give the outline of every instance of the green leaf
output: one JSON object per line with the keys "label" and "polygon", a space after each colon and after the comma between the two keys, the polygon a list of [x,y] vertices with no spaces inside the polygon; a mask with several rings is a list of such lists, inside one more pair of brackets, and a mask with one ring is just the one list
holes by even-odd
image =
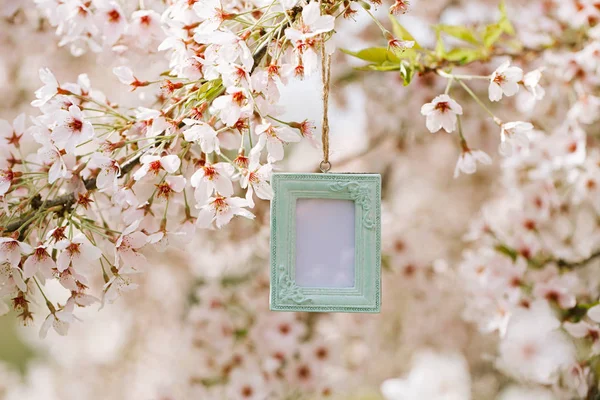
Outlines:
{"label": "green leaf", "polygon": [[436,38],[435,53],[438,58],[443,58],[444,55],[446,51],[445,48],[443,40],[440,31],[436,31]]}
{"label": "green leaf", "polygon": [[391,50],[399,59],[404,60],[415,61],[417,58],[419,53],[413,49],[393,50],[394,49]]}
{"label": "green leaf", "polygon": [[499,22],[500,26],[502,27],[504,32],[508,34],[513,35],[515,34],[514,28],[509,20],[507,15],[505,2],[506,1],[502,0],[499,5],[499,9],[501,13],[501,18]]}
{"label": "green leaf", "polygon": [[502,0],[499,6],[501,16],[500,20],[496,23],[486,26],[483,33],[484,45],[488,48],[492,47],[497,41],[501,36],[504,33],[511,35],[515,34],[514,28],[507,16],[506,7],[504,0]]}
{"label": "green leaf", "polygon": [[400,60],[394,53],[386,48],[382,47],[373,47],[354,52],[343,49],[340,50],[347,54],[358,58],[362,60],[372,62],[378,64],[382,64],[387,61],[395,62],[399,62]]}
{"label": "green leaf", "polygon": [[497,41],[504,32],[504,30],[500,23],[497,23],[486,26],[484,31],[483,36],[484,45],[488,48],[492,47]]}
{"label": "green leaf", "polygon": [[437,30],[445,33],[451,36],[466,42],[476,45],[480,45],[481,43],[472,29],[463,26],[443,25],[438,25],[434,27]]}
{"label": "green leaf", "polygon": [[518,253],[513,249],[503,244],[500,244],[495,247],[495,250],[509,257],[514,263],[518,257]]}
{"label": "green leaf", "polygon": [[448,52],[444,55],[444,59],[449,61],[458,62],[462,64],[466,64],[484,58],[484,55],[481,50],[477,49],[465,48],[455,48]]}
{"label": "green leaf", "polygon": [[400,69],[400,64],[391,64],[387,65],[383,64],[384,65],[374,64],[370,64],[365,66],[355,68],[358,70],[365,71],[380,71],[382,72],[395,71]]}
{"label": "green leaf", "polygon": [[396,38],[403,40],[414,41],[414,49],[420,49],[421,47],[411,34],[399,22],[394,16],[390,14],[389,17],[393,27],[393,32]]}
{"label": "green leaf", "polygon": [[400,73],[403,79],[403,85],[406,86],[410,84],[415,73],[415,69],[411,64],[401,63],[400,66]]}

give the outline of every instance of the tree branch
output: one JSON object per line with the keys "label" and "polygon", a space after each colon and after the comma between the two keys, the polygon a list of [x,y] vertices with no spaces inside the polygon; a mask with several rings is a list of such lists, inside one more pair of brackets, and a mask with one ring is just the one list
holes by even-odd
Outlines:
{"label": "tree branch", "polygon": [[574,269],[585,266],[586,265],[590,262],[597,258],[600,258],[600,250],[591,255],[587,258],[579,261],[573,262],[569,262],[565,260],[560,259],[556,261],[557,265],[561,268],[570,269]]}

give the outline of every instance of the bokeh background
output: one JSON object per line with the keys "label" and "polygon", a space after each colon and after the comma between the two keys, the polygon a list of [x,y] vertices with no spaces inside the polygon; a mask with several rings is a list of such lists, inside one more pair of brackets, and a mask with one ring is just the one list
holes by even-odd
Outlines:
{"label": "bokeh background", "polygon": [[[11,314],[0,318],[0,400],[125,399],[129,400],[238,399],[246,386],[254,388],[249,398],[262,400],[270,387],[279,387],[282,399],[320,398],[382,400],[380,385],[388,378],[409,376],[422,382],[443,383],[454,397],[431,397],[426,399],[495,399],[511,384],[495,367],[496,336],[482,334],[463,318],[466,294],[457,269],[463,252],[468,246],[463,238],[483,205],[498,195],[501,159],[497,154],[498,128],[470,102],[457,97],[467,113],[481,116],[462,120],[470,145],[490,153],[495,163],[478,169],[476,174],[453,179],[454,166],[460,153],[456,136],[442,132],[428,133],[419,107],[444,90],[445,81],[425,76],[404,87],[398,75],[355,71],[356,61],[337,51],[333,64],[333,102],[330,115],[333,171],[382,173],[383,186],[383,283],[382,314],[373,315],[272,313],[268,311],[269,202],[258,202],[255,221],[236,220],[220,231],[199,232],[185,250],[170,249],[164,254],[145,249],[151,264],[140,279],[140,288],[99,311],[96,307],[85,308],[66,338],[51,334],[45,341],[37,338],[38,328],[22,327]],[[28,0],[0,0],[0,118],[10,120],[22,112],[34,112],[29,103],[39,85],[37,70],[49,66],[60,81],[74,81],[79,73],[88,73],[92,83],[120,105],[135,107],[153,95],[139,90],[131,94],[110,71],[121,62],[116,54],[84,54],[75,58],[67,48],[59,48],[53,30]],[[493,21],[497,16],[497,2],[463,0],[441,1],[412,0],[410,13],[398,18],[423,46],[433,46],[436,37],[428,25],[437,22],[452,24]],[[321,84],[318,76],[289,84],[281,94],[287,120],[321,120]],[[336,46],[353,50],[383,42],[379,30],[366,15],[359,13],[354,18],[337,24]],[[291,148],[280,170],[314,171],[320,160],[320,152],[305,142]],[[162,53],[127,58],[138,76],[151,77],[165,69],[166,62]],[[278,359],[293,352],[292,362],[279,369]],[[472,71],[490,73],[495,66],[477,64]],[[504,113],[509,121],[511,112],[520,115],[512,105],[505,106]],[[473,87],[486,98],[486,82]],[[49,287],[48,293],[61,297],[61,287]],[[513,13],[515,20],[527,24],[524,13]],[[379,14],[384,22],[387,13],[384,6]]]}

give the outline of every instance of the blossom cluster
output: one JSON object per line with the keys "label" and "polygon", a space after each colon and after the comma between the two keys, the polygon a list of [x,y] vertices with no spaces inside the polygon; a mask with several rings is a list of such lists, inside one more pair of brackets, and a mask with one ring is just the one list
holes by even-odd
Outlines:
{"label": "blossom cluster", "polygon": [[[134,277],[149,264],[141,250],[149,244],[158,249],[187,242],[196,229],[222,228],[236,215],[251,219],[255,198],[270,200],[273,193],[268,182],[275,164],[284,158],[284,144],[312,138],[314,126],[309,121],[287,122],[280,120],[279,89],[289,79],[307,76],[318,70],[317,53],[334,27],[334,12],[340,5],[324,8],[315,2],[296,7],[296,2],[257,4],[250,2],[172,2],[160,15],[155,11],[137,10],[128,19],[115,1],[69,2],[38,2],[65,41],[73,44],[83,39],[94,49],[93,42],[115,47],[129,38],[168,54],[170,69],[156,81],[141,80],[126,64],[112,69],[119,81],[135,90],[154,89],[155,103],[125,110],[92,85],[85,73],[75,82],[61,83],[47,67],[38,73],[43,84],[36,92],[32,104],[41,114],[30,118],[20,114],[12,123],[2,121],[2,164],[0,168],[0,194],[3,204],[0,256],[2,263],[1,294],[10,296],[24,323],[33,319],[28,303],[41,291],[49,312],[41,332],[43,337],[51,326],[60,334],[66,334],[76,306],[83,307],[96,302],[112,302],[119,293],[135,288]],[[43,287],[47,279],[55,279],[72,294],[65,304],[56,304],[45,296]],[[89,281],[101,276],[105,283],[102,296],[90,294]]]}
{"label": "blossom cluster", "polygon": [[[600,281],[596,272],[600,250],[599,220],[600,216],[600,153],[594,139],[593,123],[600,118],[598,99],[593,93],[597,85],[597,68],[591,63],[598,58],[592,55],[597,47],[596,32],[589,30],[590,40],[573,52],[558,51],[548,54],[548,71],[558,84],[571,88],[573,95],[571,103],[558,114],[555,126],[529,127],[518,146],[505,159],[502,168],[502,192],[485,206],[465,238],[474,244],[465,254],[460,270],[465,281],[469,300],[465,313],[466,318],[476,324],[482,332],[495,332],[500,337],[496,365],[500,370],[518,381],[552,388],[551,398],[588,398],[597,390],[598,380],[596,369],[598,350]],[[588,13],[586,19],[599,11],[585,8],[578,11],[571,9],[569,24],[579,24],[582,12]]]}
{"label": "blossom cluster", "polygon": [[[476,248],[466,253],[461,269],[471,298],[464,315],[486,332],[498,332],[501,337],[498,366],[518,379],[545,385],[564,385],[561,389],[567,393],[583,396],[588,392],[588,381],[593,376],[589,362],[597,355],[598,310],[598,279],[590,272],[597,266],[600,244],[597,221],[600,214],[597,185],[600,174],[600,153],[595,149],[586,154],[585,136],[579,130],[563,126],[547,138],[537,131],[531,144],[522,151],[506,160],[505,195],[484,206],[482,218],[476,222],[467,239],[476,240]],[[578,355],[574,342],[583,347]]]}
{"label": "blossom cluster", "polygon": [[307,314],[285,313],[263,313],[258,311],[266,305],[265,300],[269,290],[262,273],[252,282],[228,283],[214,281],[199,287],[194,298],[196,303],[191,309],[187,321],[194,329],[192,352],[196,365],[191,378],[192,382],[190,390],[194,397],[244,399],[285,398],[295,396],[326,398],[333,397],[342,383],[331,372],[341,365],[340,347],[316,332],[314,318]]}
{"label": "blossom cluster", "polygon": [[[522,18],[514,17],[517,35],[513,39],[522,42],[521,55],[509,43],[486,38],[485,34],[505,23],[498,37],[516,34],[504,21],[483,27],[436,25],[437,41],[435,50],[414,47],[400,51],[373,47],[350,55],[372,63],[364,68],[380,71],[399,71],[404,84],[418,85],[423,97],[430,96],[421,109],[428,131],[457,132],[461,150],[454,174],[476,172],[476,161],[488,165],[492,159],[481,150],[471,150],[464,133],[476,129],[486,133],[488,125],[492,125],[496,133],[482,140],[500,142],[499,152],[503,157],[500,182],[489,186],[496,194],[484,207],[466,238],[473,245],[457,268],[465,287],[466,308],[463,317],[477,326],[483,336],[493,331],[500,339],[498,348],[492,351],[495,369],[519,385],[503,391],[502,399],[540,398],[557,399],[594,398],[598,389],[597,354],[599,281],[596,272],[600,254],[598,180],[600,176],[596,121],[600,118],[598,103],[598,20],[600,12],[591,2],[552,2],[546,6],[535,4],[514,7],[538,15],[540,22],[532,26]],[[414,368],[404,379],[386,381],[381,390],[389,400],[437,396],[430,392],[437,382],[427,385],[420,383],[426,372],[419,357]],[[436,392],[439,397],[466,398],[465,388],[471,384],[466,379],[454,389]],[[445,369],[443,356],[428,358],[431,370],[441,368],[439,382],[444,384]],[[446,89],[441,95],[441,79],[417,80],[416,75],[443,77]],[[489,61],[497,68],[490,71],[486,65],[470,65],[470,60]],[[440,37],[442,33],[452,37],[451,49]],[[471,109],[464,99],[469,97],[480,112]],[[399,27],[395,31],[410,37],[405,28]],[[504,122],[504,115],[510,114],[512,122]],[[475,115],[478,120],[464,128]],[[570,34],[582,35],[571,41]],[[395,57],[400,66],[388,61]],[[428,55],[437,61],[427,61]]]}
{"label": "blossom cluster", "polygon": [[[534,129],[532,123],[520,121],[503,122],[489,110],[464,82],[465,80],[480,79],[489,80],[488,93],[489,100],[493,102],[500,101],[504,96],[511,97],[518,93],[521,86],[526,90],[532,102],[544,99],[545,91],[540,85],[541,71],[537,69],[525,74],[521,68],[514,66],[510,66],[510,61],[505,61],[492,72],[491,76],[482,76],[478,75],[470,76],[454,75],[439,71],[440,75],[449,79],[447,88],[448,92],[454,80],[458,81],[469,94],[492,116],[493,120],[500,128],[500,137],[499,154],[509,156],[518,149],[527,145],[529,133]],[[457,123],[463,112],[462,107],[446,93],[436,97],[429,103],[422,105],[421,112],[426,118],[426,124],[429,131],[433,133],[443,129],[449,133],[456,131],[458,126],[461,148],[461,154],[455,167],[454,178],[458,177],[460,173],[471,174],[475,172],[477,168],[476,162],[491,165],[492,159],[483,151],[470,149],[463,134],[461,126]]]}

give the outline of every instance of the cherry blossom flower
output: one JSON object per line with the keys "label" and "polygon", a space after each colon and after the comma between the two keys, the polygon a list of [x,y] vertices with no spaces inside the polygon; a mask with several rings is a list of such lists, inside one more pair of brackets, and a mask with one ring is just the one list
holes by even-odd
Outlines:
{"label": "cherry blossom flower", "polygon": [[254,219],[254,214],[244,208],[249,206],[247,200],[237,197],[223,197],[220,196],[208,198],[208,203],[200,208],[196,223],[199,228],[209,228],[214,220],[217,228],[220,228],[230,222],[231,219],[236,215],[251,219]]}
{"label": "cherry blossom flower", "polygon": [[66,336],[68,332],[70,325],[74,319],[73,312],[74,306],[74,302],[71,301],[66,304],[64,308],[58,311],[54,311],[48,315],[41,327],[39,335],[42,339],[46,338],[48,332],[50,328],[53,328],[55,332],[62,336]]}
{"label": "cherry blossom flower", "polygon": [[471,150],[467,148],[462,151],[460,156],[457,162],[454,172],[454,178],[457,178],[460,174],[462,172],[466,174],[472,174],[476,172],[476,161],[489,166],[492,162],[491,158],[484,152],[480,150]]}
{"label": "cherry blossom flower", "polygon": [[421,109],[421,114],[426,116],[426,125],[430,132],[434,133],[438,131],[442,128],[448,133],[452,132],[456,129],[457,119],[457,115],[462,115],[462,107],[445,93],[434,98],[431,103],[424,104]]}
{"label": "cherry blossom flower", "polygon": [[85,120],[84,116],[80,108],[75,105],[71,105],[67,111],[63,110],[56,111],[56,115],[57,125],[52,132],[52,138],[59,148],[63,148],[69,152],[74,152],[77,145],[85,142],[94,137],[94,129],[91,123]]}
{"label": "cherry blossom flower", "polygon": [[237,87],[230,87],[226,89],[228,94],[219,97],[213,101],[212,107],[215,112],[218,113],[223,123],[228,126],[232,126],[236,124],[240,118],[249,117],[252,110],[252,105],[251,96],[246,89]]}
{"label": "cherry blossom flower", "polygon": [[553,277],[546,281],[537,282],[534,287],[533,292],[534,296],[545,299],[548,301],[555,303],[561,308],[565,309],[569,309],[575,306],[577,302],[574,293],[574,288],[578,281],[576,277],[570,274],[565,274]]}
{"label": "cherry blossom flower", "polygon": [[508,97],[515,95],[519,89],[519,83],[523,77],[523,71],[517,67],[510,67],[510,61],[506,61],[497,68],[492,74],[490,78],[490,83],[488,91],[490,101],[499,101],[503,95],[510,96]]}
{"label": "cherry blossom flower", "polygon": [[200,145],[203,152],[208,154],[218,149],[219,141],[217,137],[217,132],[208,124],[202,121],[191,119],[184,119],[183,121],[189,128],[183,131],[184,139],[189,142],[198,142]]}
{"label": "cherry blossom flower", "polygon": [[160,21],[161,17],[156,11],[150,10],[139,10],[131,13],[131,22],[127,30],[128,34],[136,39],[135,41],[138,46],[144,49],[150,47],[148,46],[163,36],[163,33],[161,29]]}
{"label": "cherry blossom flower", "polygon": [[5,294],[10,293],[14,293],[17,289],[23,292],[27,292],[27,286],[22,275],[22,270],[17,266],[13,266],[8,263],[0,263],[0,293]]}
{"label": "cherry blossom flower", "polygon": [[117,77],[121,83],[131,86],[132,91],[138,88],[138,87],[142,87],[146,86],[150,83],[146,81],[141,81],[133,75],[133,71],[129,67],[125,66],[121,66],[113,68],[113,72]]}
{"label": "cherry blossom flower", "polygon": [[146,257],[138,251],[141,248],[147,244],[148,240],[148,236],[144,233],[138,230],[140,221],[139,220],[130,225],[124,230],[115,243],[115,266],[123,265],[128,270],[132,269],[137,271],[145,269],[147,262]]}
{"label": "cherry blossom flower", "polygon": [[249,71],[242,66],[232,63],[230,64],[226,64],[218,65],[216,68],[219,72],[221,76],[223,83],[226,87],[238,86],[247,89],[252,90],[251,83],[251,79]]}
{"label": "cherry blossom flower", "polygon": [[47,246],[41,245],[32,250],[33,252],[23,264],[23,278],[26,279],[32,277],[39,271],[44,277],[48,279],[52,277],[52,270],[56,267],[56,263],[47,251]]}
{"label": "cherry blossom flower", "polygon": [[500,154],[507,156],[514,154],[519,148],[526,148],[529,142],[529,138],[528,136],[533,129],[533,125],[527,122],[517,121],[515,122],[510,122],[502,124],[501,129],[501,143],[499,149]]}
{"label": "cherry blossom flower", "polygon": [[250,208],[254,207],[253,193],[256,193],[257,197],[266,200],[271,200],[273,196],[273,190],[268,182],[272,172],[272,164],[259,165],[259,152],[253,152],[250,156],[248,168],[242,172],[241,187],[247,189],[246,198]]}
{"label": "cherry blossom flower", "polygon": [[57,268],[59,272],[62,272],[72,265],[76,270],[81,271],[87,268],[92,263],[101,257],[102,253],[99,249],[88,241],[83,234],[77,234],[72,240],[64,239],[56,243],[55,248],[60,251],[60,253],[57,259]]}
{"label": "cherry blossom flower", "polygon": [[169,199],[173,193],[180,193],[184,190],[186,183],[186,179],[181,176],[166,176],[164,181],[156,185],[157,189],[157,197],[160,198]]}
{"label": "cherry blossom flower", "polygon": [[22,256],[31,253],[32,247],[28,244],[9,237],[0,237],[0,260],[3,262],[8,262],[11,266],[16,268],[19,264]]}
{"label": "cherry blossom flower", "polygon": [[157,156],[155,155],[146,154],[140,158],[141,166],[133,175],[135,180],[140,180],[149,173],[150,173],[156,176],[162,170],[163,170],[171,174],[176,172],[179,168],[181,164],[180,158],[176,155]]}
{"label": "cherry blossom flower", "polygon": [[40,107],[44,105],[52,98],[56,95],[59,89],[59,84],[55,77],[52,73],[48,68],[43,68],[39,70],[39,75],[41,80],[44,84],[44,86],[36,91],[35,95],[37,99],[30,104],[35,107]]}
{"label": "cherry blossom flower", "polygon": [[411,371],[405,379],[387,379],[381,386],[381,391],[386,400],[450,399],[470,399],[471,381],[466,360],[459,354],[438,354],[431,351],[422,351],[416,355]]}
{"label": "cherry blossom flower", "polygon": [[191,176],[190,181],[191,185],[195,188],[195,198],[199,205],[199,206],[203,206],[215,190],[219,195],[227,197],[233,195],[233,185],[231,180],[231,176],[233,172],[231,164],[225,163],[216,163],[214,164],[206,164],[202,166]]}
{"label": "cherry blossom flower", "polygon": [[72,266],[71,266],[63,271],[59,272],[58,277],[58,281],[64,288],[69,290],[73,292],[79,290],[78,282],[84,284],[88,283],[85,277],[77,272]]}
{"label": "cherry blossom flower", "polygon": [[269,158],[268,156],[270,162],[274,162],[283,159],[284,155],[284,144],[292,142],[298,142],[302,139],[294,130],[286,126],[273,126],[270,122],[262,121],[264,122],[256,127],[256,134],[259,135],[259,142],[258,146],[261,148],[266,145]]}
{"label": "cherry blossom flower", "polygon": [[95,0],[95,4],[98,10],[96,14],[98,26],[106,44],[110,46],[114,45],[125,31],[127,28],[127,23],[126,16],[117,2],[112,0]]}
{"label": "cherry blossom flower", "polygon": [[575,338],[581,339],[583,338],[588,339],[592,344],[591,353],[592,357],[594,355],[600,354],[600,329],[597,325],[593,325],[585,321],[580,321],[576,323],[566,322],[563,325],[564,329],[572,336]]}
{"label": "cherry blossom flower", "polygon": [[541,384],[551,384],[557,382],[561,370],[574,362],[574,347],[559,330],[560,324],[545,301],[541,300],[530,305],[529,309],[521,309],[516,311],[510,321],[507,332],[500,345],[500,355],[499,366],[509,374]]}
{"label": "cherry blossom flower", "polygon": [[399,14],[403,14],[407,12],[410,4],[408,0],[393,0],[395,1],[393,5],[389,8],[390,13],[395,15]]}
{"label": "cherry blossom flower", "polygon": [[203,71],[204,64],[202,62],[202,58],[193,56],[185,59],[181,64],[180,72],[178,74],[179,77],[186,78],[192,81],[199,80],[204,76]]}
{"label": "cherry blossom flower", "polygon": [[274,103],[278,101],[280,97],[279,86],[284,84],[287,80],[283,75],[282,68],[276,64],[271,64],[267,69],[261,68],[254,71],[251,77],[252,86],[254,90],[264,93],[270,101]]}
{"label": "cherry blossom flower", "polygon": [[288,39],[292,41],[304,41],[309,38],[313,37],[322,33],[328,32],[334,29],[335,18],[330,15],[321,15],[320,7],[320,3],[316,2],[311,2],[302,9],[302,20],[300,24],[297,28],[290,28],[286,29],[285,34]]}
{"label": "cherry blossom flower", "polygon": [[117,189],[117,179],[121,172],[120,167],[117,162],[109,157],[104,156],[98,153],[94,153],[90,160],[89,166],[93,168],[100,168],[96,181],[96,185],[99,190],[103,191],[108,189],[115,190]]}
{"label": "cherry blossom flower", "polygon": [[535,100],[540,100],[544,98],[545,94],[545,90],[541,87],[539,83],[541,79],[542,73],[541,75],[541,70],[538,69],[531,71],[524,76],[523,79],[524,86],[528,92],[532,95]]}
{"label": "cherry blossom flower", "polygon": [[96,297],[88,294],[83,291],[88,287],[82,287],[77,291],[73,291],[69,300],[67,301],[73,301],[77,306],[82,307],[87,307],[93,304],[100,302],[100,300]]}
{"label": "cherry blossom flower", "polygon": [[576,120],[584,124],[591,124],[598,120],[598,116],[600,115],[600,97],[595,96],[590,94],[582,94],[574,104],[571,108],[568,113],[569,118]]}
{"label": "cherry blossom flower", "polygon": [[263,376],[255,371],[239,369],[233,372],[231,376],[232,385],[227,388],[228,398],[235,399],[239,399],[258,400],[268,398],[268,388]]}
{"label": "cherry blossom flower", "polygon": [[25,120],[26,116],[22,113],[17,116],[14,120],[12,125],[4,120],[0,120],[0,137],[4,138],[7,144],[11,145],[17,148],[21,147],[20,146],[20,141],[23,136],[25,132]]}
{"label": "cherry blossom flower", "polygon": [[164,232],[158,232],[149,236],[149,242],[153,244],[153,248],[160,252],[164,252],[173,246],[177,248],[185,249],[185,246],[193,240],[196,229],[196,226],[191,219],[187,219],[175,229],[168,230]]}
{"label": "cherry blossom flower", "polygon": [[103,289],[102,306],[103,307],[105,303],[112,303],[123,293],[136,290],[140,286],[133,282],[131,278],[132,274],[120,273],[114,275],[105,285]]}
{"label": "cherry blossom flower", "polygon": [[415,43],[414,41],[397,39],[390,35],[391,36],[387,38],[388,40],[388,48],[392,49],[392,50],[401,52],[404,50],[409,49],[414,47]]}
{"label": "cherry blossom flower", "polygon": [[174,127],[166,119],[161,113],[160,111],[143,107],[138,107],[136,110],[136,117],[141,123],[145,129],[146,137],[150,138],[155,137],[161,133],[165,131],[169,131]]}
{"label": "cherry blossom flower", "polygon": [[74,165],[74,157],[67,155],[63,155],[61,151],[51,144],[47,147],[42,147],[39,149],[37,154],[41,163],[50,167],[48,171],[48,183],[52,184],[59,179],[68,179],[72,177],[71,170],[67,164]]}
{"label": "cherry blossom flower", "polygon": [[2,196],[6,194],[10,188],[15,177],[15,175],[11,169],[0,169],[0,196]]}
{"label": "cherry blossom flower", "polygon": [[234,15],[226,13],[223,8],[222,4],[220,0],[207,0],[194,3],[193,9],[203,22],[200,26],[200,29],[204,32],[210,32],[215,31],[224,20],[234,17]]}
{"label": "cherry blossom flower", "polygon": [[246,42],[233,32],[227,29],[223,29],[208,33],[201,31],[197,31],[194,35],[194,40],[199,43],[209,43],[217,46],[209,46],[205,53],[205,57],[208,64],[215,64],[234,63],[237,59],[246,71],[251,70],[254,64],[254,60]]}

